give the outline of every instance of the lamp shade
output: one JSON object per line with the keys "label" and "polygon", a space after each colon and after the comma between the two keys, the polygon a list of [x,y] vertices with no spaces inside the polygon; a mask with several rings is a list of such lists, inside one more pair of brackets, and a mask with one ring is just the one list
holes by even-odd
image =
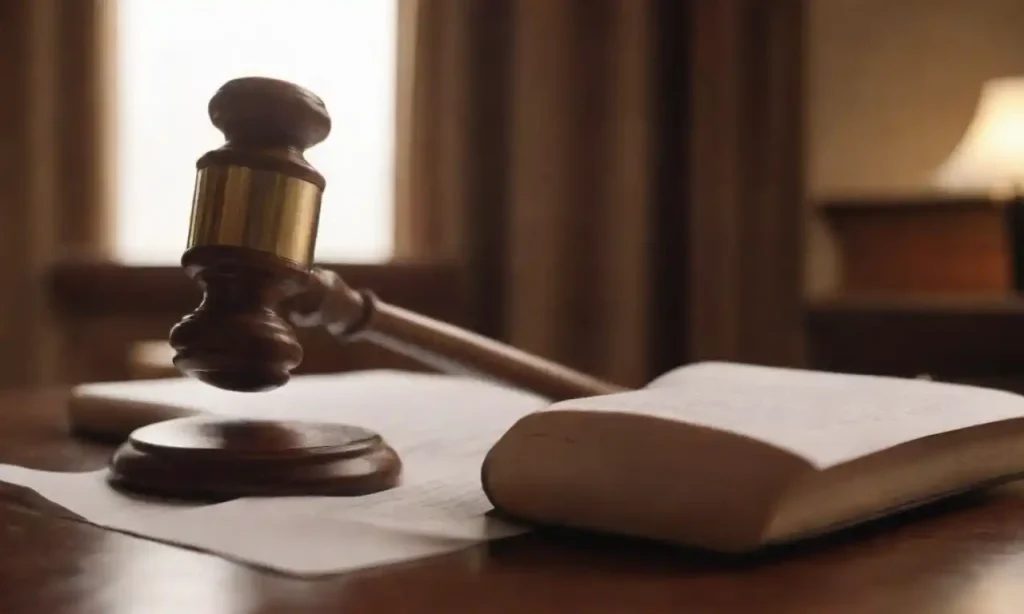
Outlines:
{"label": "lamp shade", "polygon": [[948,158],[937,170],[933,178],[934,184],[939,188],[954,191],[992,192],[1008,192],[1019,193],[1024,187],[1024,77],[1007,77],[987,81],[984,85],[972,120],[960,142]]}

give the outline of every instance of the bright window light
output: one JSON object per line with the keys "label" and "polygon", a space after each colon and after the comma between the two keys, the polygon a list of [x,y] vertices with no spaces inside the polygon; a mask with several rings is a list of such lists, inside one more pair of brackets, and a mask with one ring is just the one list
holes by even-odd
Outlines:
{"label": "bright window light", "polygon": [[246,76],[262,76],[289,80],[321,96],[332,118],[332,133],[325,142],[307,151],[307,159],[327,178],[315,256],[318,262],[377,262],[387,260],[392,252],[397,0],[123,0],[118,3],[116,166],[117,179],[116,248],[119,259],[132,264],[176,264],[185,246],[197,157],[223,143],[223,136],[209,123],[207,101],[226,80]]}

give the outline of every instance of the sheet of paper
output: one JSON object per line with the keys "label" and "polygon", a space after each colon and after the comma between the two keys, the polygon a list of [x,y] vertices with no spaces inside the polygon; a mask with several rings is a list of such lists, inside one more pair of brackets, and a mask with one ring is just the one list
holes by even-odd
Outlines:
{"label": "sheet of paper", "polygon": [[136,400],[180,403],[203,411],[251,416],[273,416],[329,422],[352,422],[380,431],[404,459],[403,484],[393,490],[357,498],[308,497],[248,498],[212,505],[181,504],[122,495],[106,486],[104,472],[54,473],[0,464],[0,481],[32,489],[41,496],[87,522],[147,538],[172,543],[289,574],[312,575],[336,573],[447,552],[484,541],[524,533],[529,528],[493,518],[490,505],[480,487],[479,467],[488,448],[519,418],[546,405],[546,399],[499,386],[463,378],[384,371],[340,376],[311,376],[296,379],[282,389],[258,395],[208,394],[201,398],[189,393],[189,387],[210,388],[187,380],[154,383],[151,390],[133,383],[129,392]]}
{"label": "sheet of paper", "polygon": [[819,467],[828,467],[908,441],[958,429],[1001,420],[1024,418],[1024,397],[1004,391],[915,379],[834,373],[708,361],[683,367],[661,376],[642,390],[555,404],[550,409],[578,409],[643,413],[741,434],[793,452]]}

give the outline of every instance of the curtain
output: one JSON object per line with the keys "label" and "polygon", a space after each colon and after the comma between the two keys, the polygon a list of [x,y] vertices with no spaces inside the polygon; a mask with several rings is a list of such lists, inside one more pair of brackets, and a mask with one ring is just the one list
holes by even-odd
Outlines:
{"label": "curtain", "polygon": [[413,47],[403,52],[410,89],[400,110],[407,136],[400,146],[397,229],[398,257],[464,261],[476,299],[479,330],[530,351],[626,385],[642,385],[673,351],[657,339],[671,334],[672,321],[655,332],[652,321],[681,294],[683,262],[658,227],[674,219],[672,209],[684,206],[666,186],[665,175],[679,175],[685,166],[679,149],[685,104],[668,108],[666,92],[685,80],[686,46],[659,37],[658,20],[681,10],[671,3],[648,0],[597,0],[577,3],[558,0],[422,0],[404,5],[403,26],[415,34],[401,38]]}
{"label": "curtain", "polygon": [[478,330],[527,350],[626,385],[640,385],[662,371],[691,360],[720,359],[787,365],[802,364],[803,102],[803,35],[805,4],[800,0],[487,0],[407,0],[402,4],[401,103],[396,243],[399,258],[455,260],[463,264],[475,298]]}
{"label": "curtain", "polygon": [[423,0],[404,4],[402,74],[409,89],[400,112],[401,133],[397,239],[399,258],[454,259],[464,262],[475,292],[480,330],[524,349],[626,385],[642,385],[654,372],[682,359],[677,331],[683,314],[677,307],[685,287],[685,262],[670,231],[680,230],[684,205],[678,181],[685,168],[686,87],[689,63],[685,37],[665,35],[667,22],[685,26],[685,3],[650,0],[594,0],[582,3],[557,0]]}
{"label": "curtain", "polygon": [[4,289],[0,305],[0,387],[50,386],[66,379],[68,349],[49,292],[49,278],[53,264],[69,255],[93,257],[104,255],[109,233],[103,148],[108,124],[109,71],[102,61],[102,45],[109,43],[110,0],[5,0],[0,3],[0,77],[5,86],[0,91],[0,284]]}

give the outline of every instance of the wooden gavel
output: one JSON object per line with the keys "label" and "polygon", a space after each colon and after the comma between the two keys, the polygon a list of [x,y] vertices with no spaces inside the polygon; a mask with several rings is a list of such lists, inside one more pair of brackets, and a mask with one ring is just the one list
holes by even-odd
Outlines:
{"label": "wooden gavel", "polygon": [[[187,248],[180,260],[185,271],[204,291],[200,305],[170,330],[175,366],[186,375],[216,387],[237,392],[261,392],[284,386],[303,357],[293,327],[322,326],[342,342],[366,341],[407,356],[444,373],[474,375],[530,391],[553,401],[620,392],[620,387],[458,327],[386,303],[369,291],[350,288],[335,274],[312,265],[325,178],[304,159],[304,152],[327,138],[332,122],[319,97],[291,83],[267,78],[247,78],[228,81],[209,102],[209,117],[225,138],[226,144],[199,157]],[[179,496],[211,498],[251,495],[312,494],[364,494],[396,486],[401,473],[401,460],[379,434],[354,426],[204,418],[179,418],[137,429],[112,457],[109,479],[115,486],[134,491]]]}
{"label": "wooden gavel", "polygon": [[302,152],[326,139],[332,123],[320,98],[291,83],[265,78],[248,78],[229,81],[210,99],[209,117],[226,138],[225,145],[199,158],[188,246],[182,257],[183,268],[205,292],[201,305],[172,329],[169,340],[175,351],[174,363],[183,373],[220,388],[241,391],[269,390],[285,384],[302,358],[302,349],[291,326],[323,326],[341,341],[364,340],[415,359],[442,372],[472,374],[520,387],[555,400],[613,392],[616,386],[482,336],[381,301],[370,291],[350,289],[336,274],[311,267],[325,178],[304,159]]}

